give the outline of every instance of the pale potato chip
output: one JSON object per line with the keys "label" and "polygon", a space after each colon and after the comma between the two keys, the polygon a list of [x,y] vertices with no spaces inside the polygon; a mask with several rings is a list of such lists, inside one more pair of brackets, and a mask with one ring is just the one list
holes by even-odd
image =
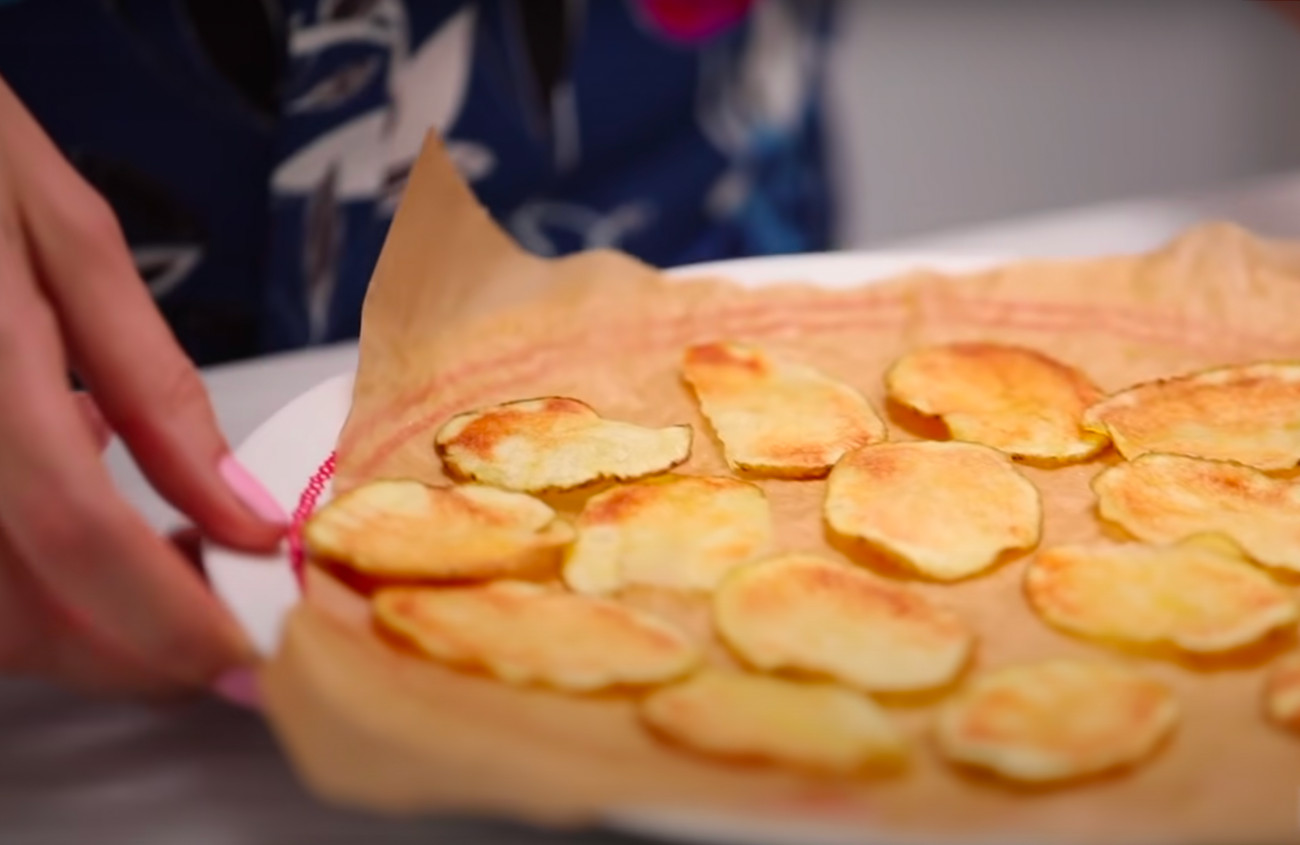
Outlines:
{"label": "pale potato chip", "polygon": [[1300,361],[1217,368],[1189,375],[1139,384],[1108,397],[1084,412],[1084,427],[1108,434],[1123,457],[1131,459],[1152,451],[1239,462],[1264,470],[1284,470],[1300,464]]}
{"label": "pale potato chip", "polygon": [[640,705],[641,718],[657,733],[677,743],[703,753],[732,759],[766,761],[843,773],[871,766],[895,766],[907,758],[907,740],[883,710],[867,696],[828,684],[813,684],[718,670],[705,670],[682,682],[653,691]]}
{"label": "pale potato chip", "polygon": [[1049,623],[1082,636],[1131,645],[1170,645],[1188,653],[1221,653],[1255,643],[1276,630],[1297,623],[1297,605],[1288,592],[1237,552],[1230,544],[1193,538],[1175,545],[1103,544],[1059,547],[1043,551],[1025,573],[1025,588],[1031,604]]}
{"label": "pale potato chip", "polygon": [[942,707],[936,721],[936,736],[940,749],[951,761],[988,770],[1008,779],[1030,783],[1046,783],[1077,778],[1128,766],[1147,758],[1178,723],[1180,709],[1174,696],[1163,684],[1116,665],[1101,662],[1059,658],[1028,664],[1010,666],[981,674]]}
{"label": "pale potato chip", "polygon": [[1269,718],[1281,727],[1300,732],[1300,656],[1293,655],[1275,664],[1269,675],[1265,687],[1265,709]]}
{"label": "pale potato chip", "polygon": [[933,579],[952,580],[973,575],[993,565],[1004,552],[1034,547],[1040,537],[1041,505],[1037,488],[1019,472],[1006,454],[985,446],[954,441],[892,443],[863,448],[846,455],[830,474],[824,508],[827,524],[842,536],[863,540]]}
{"label": "pale potato chip", "polygon": [[1082,413],[1104,395],[1081,371],[1030,348],[1002,344],[967,342],[928,347],[904,356],[891,367],[885,378],[888,394],[897,402],[924,415],[941,418],[954,440],[981,443],[1020,458],[1042,463],[1055,464],[1085,460],[1105,448],[1108,437],[1082,429]]}
{"label": "pale potato chip", "polygon": [[686,461],[691,451],[692,431],[688,424],[656,429],[601,418],[591,407],[575,399],[551,397],[513,402],[453,416],[437,433],[434,445],[446,465],[455,475],[518,491],[533,492],[574,489],[601,480],[629,480],[664,472]]}
{"label": "pale potato chip", "polygon": [[700,659],[700,652],[683,633],[657,617],[608,600],[572,594],[525,581],[495,581],[483,585],[440,588],[395,587],[382,590],[371,600],[375,619],[383,629],[406,640],[431,657],[448,664],[483,669],[509,683],[543,685],[570,691],[590,691],[619,686],[658,684],[692,671]]}
{"label": "pale potato chip", "polygon": [[1258,563],[1300,572],[1300,484],[1273,478],[1243,464],[1158,453],[1148,453],[1104,471],[1092,481],[1101,517],[1119,525],[1138,539],[1152,543],[1171,543],[1197,534],[1218,533],[1230,539]]}
{"label": "pale potato chip", "polygon": [[681,373],[694,392],[702,411],[720,440],[731,468],[775,477],[810,478],[823,477],[843,454],[858,447],[887,439],[884,422],[861,393],[811,367],[773,360],[761,348],[722,342],[697,345],[685,350]]}
{"label": "pale potato chip", "polygon": [[529,496],[482,485],[432,487],[410,480],[379,480],[359,487],[330,502],[308,520],[303,531],[304,545],[313,556],[340,564],[361,573],[378,578],[437,580],[481,579],[542,573],[559,563],[562,548],[573,540],[575,531],[544,503]]}
{"label": "pale potato chip", "polygon": [[957,675],[971,654],[974,636],[960,618],[903,585],[884,580],[849,565],[806,554],[791,554],[743,567],[725,579],[712,600],[715,626],[722,639],[749,665],[765,671],[792,670],[823,675],[869,691],[906,692],[931,689],[945,685]]}
{"label": "pale potato chip", "polygon": [[770,508],[761,488],[745,482],[721,477],[669,476],[613,488],[590,498],[577,522],[577,540],[570,550],[563,572],[565,582],[577,592],[606,594],[634,584],[692,590],[710,590],[733,568],[767,554],[771,546],[773,532]]}

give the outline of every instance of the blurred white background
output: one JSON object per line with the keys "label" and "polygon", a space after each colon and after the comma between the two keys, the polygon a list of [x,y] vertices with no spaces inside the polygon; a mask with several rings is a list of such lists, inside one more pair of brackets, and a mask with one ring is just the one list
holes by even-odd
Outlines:
{"label": "blurred white background", "polygon": [[833,160],[843,174],[841,244],[858,247],[1024,214],[1121,198],[1195,191],[1259,175],[1300,168],[1300,31],[1270,7],[1246,0],[844,0],[830,75]]}

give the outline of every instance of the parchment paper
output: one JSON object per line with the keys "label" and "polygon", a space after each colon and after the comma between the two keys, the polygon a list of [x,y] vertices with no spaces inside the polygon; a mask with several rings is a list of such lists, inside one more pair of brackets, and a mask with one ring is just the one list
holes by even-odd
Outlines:
{"label": "parchment paper", "polygon": [[[798,282],[751,292],[718,280],[671,284],[629,257],[599,251],[553,262],[526,255],[498,230],[457,176],[437,141],[430,142],[416,166],[366,300],[354,404],[339,444],[336,491],[384,475],[446,481],[430,444],[437,425],[452,413],[493,402],[555,393],[583,399],[608,416],[651,425],[694,423],[697,445],[685,473],[724,472],[718,449],[678,378],[676,364],[683,345],[715,337],[752,341],[845,379],[883,408],[882,372],[894,357],[921,344],[967,338],[1024,343],[1082,367],[1107,390],[1210,365],[1300,356],[1300,248],[1257,240],[1228,224],[1200,227],[1155,254],[1079,261],[1027,262],[957,280],[922,271],[883,285],[831,292]],[[975,669],[1055,655],[1086,655],[1130,663],[1171,684],[1181,699],[1185,718],[1176,736],[1148,766],[1066,788],[1029,792],[955,770],[938,759],[927,735],[933,700],[885,702],[917,741],[910,769],[901,777],[828,779],[773,768],[719,763],[662,744],[638,727],[631,699],[609,696],[576,697],[516,688],[419,660],[373,634],[362,598],[319,569],[309,571],[307,598],[290,618],[282,650],[263,670],[267,714],[305,781],[325,798],[377,811],[489,811],[545,823],[583,824],[612,808],[688,807],[849,826],[871,839],[1238,842],[1290,841],[1297,834],[1300,741],[1267,725],[1259,713],[1263,666],[1292,643],[1287,639],[1236,662],[1193,666],[1105,649],[1051,631],[1032,614],[1020,593],[1024,558],[957,586],[916,582],[917,589],[961,613],[981,635]],[[1087,481],[1115,456],[1059,470],[1024,469],[1045,496],[1045,546],[1114,535],[1096,520]],[[819,514],[824,482],[761,482],[773,504],[780,547],[843,555],[827,543]],[[627,599],[685,624],[723,662],[700,600],[642,592]],[[918,427],[894,415],[891,437],[914,438]],[[567,496],[556,504],[574,514],[583,496]]]}

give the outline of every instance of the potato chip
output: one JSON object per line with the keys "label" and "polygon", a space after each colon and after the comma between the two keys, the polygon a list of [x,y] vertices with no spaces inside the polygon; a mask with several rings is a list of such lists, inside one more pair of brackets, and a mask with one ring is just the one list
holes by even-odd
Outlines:
{"label": "potato chip", "polygon": [[572,594],[525,581],[496,581],[481,585],[439,588],[397,587],[380,590],[371,601],[376,622],[385,630],[407,640],[432,658],[453,665],[484,669],[505,682],[521,685],[536,684],[572,691],[590,691],[619,686],[656,684],[681,676],[696,667],[701,653],[683,633],[655,616],[608,600]]}
{"label": "potato chip", "polygon": [[664,472],[684,462],[690,455],[692,432],[689,424],[656,429],[601,418],[591,407],[574,399],[551,397],[507,403],[454,416],[436,434],[435,446],[447,467],[456,475],[512,490],[531,492],[574,489],[601,480],[629,480]]}
{"label": "potato chip", "polygon": [[916,691],[940,687],[952,680],[970,657],[974,635],[956,615],[937,606],[908,587],[873,576],[854,567],[806,554],[792,554],[740,568],[725,580],[713,598],[714,623],[721,637],[748,664],[762,670],[792,670],[820,674],[869,691]]}
{"label": "potato chip", "polygon": [[1035,663],[1010,666],[982,674],[941,708],[936,724],[936,737],[941,751],[954,762],[984,769],[1018,782],[1041,783],[1073,779],[1131,765],[1145,759],[1177,725],[1180,709],[1171,691],[1158,682],[1121,667],[1102,662],[1059,658]]}
{"label": "potato chip", "polygon": [[1300,362],[1258,364],[1218,368],[1184,376],[1140,384],[1110,396],[1084,412],[1084,427],[1090,430],[1109,434],[1121,454],[1130,460],[1151,451],[1238,462],[1264,470],[1284,470],[1300,464]]}
{"label": "potato chip", "polygon": [[710,343],[690,347],[684,355],[682,369],[684,380],[691,386],[703,412],[720,440],[731,468],[781,478],[814,478],[824,476],[843,454],[858,447],[887,439],[885,424],[865,398],[852,388],[808,366],[772,360],[762,349],[735,343]]}
{"label": "potato chip", "polygon": [[1243,464],[1149,452],[1131,461],[1103,471],[1093,481],[1101,517],[1121,526],[1138,539],[1153,543],[1170,543],[1201,533],[1218,533],[1230,539],[1258,563],[1300,572],[1300,484],[1276,479]]}
{"label": "potato chip", "polygon": [[1300,732],[1300,656],[1294,655],[1276,663],[1268,677],[1265,689],[1265,709],[1269,718],[1280,726]]}
{"label": "potato chip", "polygon": [[435,488],[410,480],[381,480],[362,485],[329,503],[307,521],[302,539],[311,555],[343,565],[358,572],[378,578],[441,580],[481,579],[540,573],[558,564],[562,548],[574,539],[574,530],[548,506],[529,496],[481,485]]}
{"label": "potato chip", "polygon": [[1134,645],[1170,645],[1190,653],[1222,653],[1257,642],[1277,629],[1297,623],[1297,607],[1290,595],[1264,572],[1250,565],[1230,544],[1193,538],[1175,545],[1157,546],[1134,544],[1064,546],[1043,551],[1027,571],[1024,584],[1031,604],[1048,622],[1081,636]]}
{"label": "potato chip", "polygon": [[705,670],[684,681],[652,692],[641,704],[640,713],[646,724],[665,738],[706,754],[741,760],[759,760],[843,773],[874,765],[896,766],[907,757],[906,739],[882,708],[864,695],[827,684],[813,684],[718,670]]}
{"label": "potato chip", "polygon": [[577,522],[577,537],[564,566],[564,581],[577,592],[607,594],[632,584],[692,590],[711,590],[731,569],[769,553],[773,532],[770,508],[761,488],[745,482],[721,477],[665,476],[604,491],[589,500]]}
{"label": "potato chip", "polygon": [[984,444],[1017,457],[1045,463],[1062,463],[1088,459],[1106,446],[1108,437],[1081,428],[1083,411],[1104,397],[1101,391],[1082,372],[1033,349],[1009,345],[970,342],[931,346],[904,356],[891,367],[885,378],[888,393],[895,401],[922,414],[942,419],[953,439]]}
{"label": "potato chip", "polygon": [[953,580],[973,575],[993,565],[1005,551],[1034,547],[1040,537],[1041,507],[1038,490],[1016,468],[1008,456],[989,447],[953,441],[893,443],[867,447],[846,455],[830,474],[824,508],[827,524],[840,535],[863,540],[931,578]]}

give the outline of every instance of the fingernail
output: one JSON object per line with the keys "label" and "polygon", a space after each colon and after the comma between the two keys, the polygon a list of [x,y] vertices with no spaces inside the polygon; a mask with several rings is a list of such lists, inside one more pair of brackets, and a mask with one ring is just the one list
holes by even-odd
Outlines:
{"label": "fingernail", "polygon": [[217,678],[212,687],[213,691],[222,698],[237,705],[250,709],[260,709],[261,698],[256,676],[250,667],[239,667],[229,670]]}
{"label": "fingernail", "polygon": [[228,486],[247,508],[264,521],[277,525],[288,525],[289,519],[285,512],[260,482],[232,455],[228,455],[220,461],[218,468],[219,473]]}

